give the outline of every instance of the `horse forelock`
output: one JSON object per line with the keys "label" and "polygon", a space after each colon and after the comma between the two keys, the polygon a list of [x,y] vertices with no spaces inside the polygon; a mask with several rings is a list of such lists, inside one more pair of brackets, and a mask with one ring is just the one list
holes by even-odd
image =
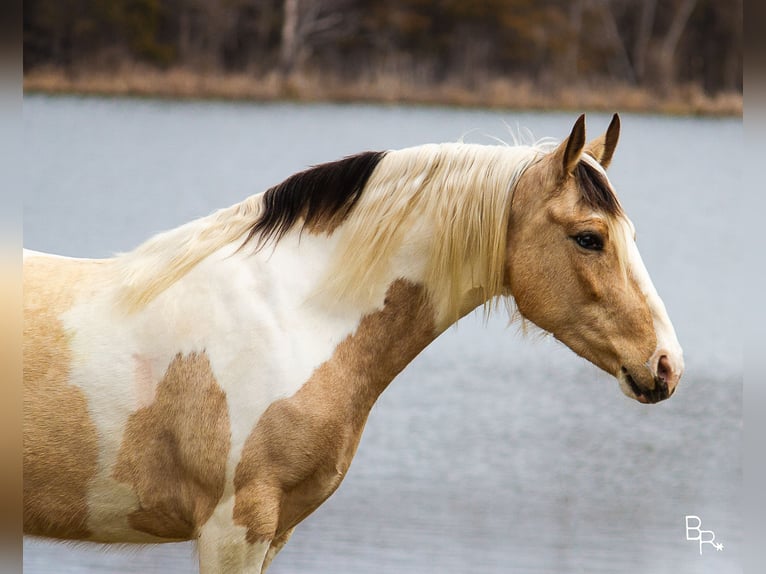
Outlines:
{"label": "horse forelock", "polygon": [[604,172],[585,158],[579,162],[575,169],[574,174],[576,184],[581,195],[581,200],[592,209],[614,217],[622,215],[623,211],[618,199]]}
{"label": "horse forelock", "polygon": [[603,215],[615,248],[616,255],[623,273],[627,273],[628,258],[627,254],[626,235],[622,229],[622,227],[631,225],[607,176],[604,169],[591,156],[583,155],[573,174],[580,197],[580,201],[591,209]]}

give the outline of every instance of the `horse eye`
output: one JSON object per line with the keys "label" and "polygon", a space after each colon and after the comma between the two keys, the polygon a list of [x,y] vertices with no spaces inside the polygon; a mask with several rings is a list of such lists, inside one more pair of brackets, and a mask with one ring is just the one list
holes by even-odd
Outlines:
{"label": "horse eye", "polygon": [[603,240],[600,235],[590,232],[584,232],[573,237],[579,246],[585,249],[593,251],[600,251],[604,248]]}

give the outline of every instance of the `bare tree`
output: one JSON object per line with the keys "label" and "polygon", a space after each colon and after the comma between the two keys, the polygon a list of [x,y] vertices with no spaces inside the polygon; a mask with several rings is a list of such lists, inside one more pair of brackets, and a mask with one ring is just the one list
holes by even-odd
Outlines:
{"label": "bare tree", "polygon": [[654,24],[657,0],[643,0],[639,2],[640,8],[640,14],[637,34],[633,48],[633,67],[638,82],[643,83],[645,78],[646,70],[647,55],[650,48]]}
{"label": "bare tree", "polygon": [[342,0],[284,0],[284,6],[280,53],[280,67],[283,73],[287,75],[297,67],[301,67],[312,55],[318,43],[322,40],[333,40],[343,33],[344,23],[348,24],[348,19],[344,17],[344,6],[349,3]]}
{"label": "bare tree", "polygon": [[569,13],[569,27],[571,32],[571,36],[569,40],[568,47],[563,59],[563,72],[564,78],[568,81],[572,81],[577,77],[578,71],[578,62],[580,55],[580,46],[582,31],[582,26],[583,6],[586,0],[575,0],[570,4]]}
{"label": "bare tree", "polygon": [[299,20],[300,0],[284,0],[284,6],[282,30],[281,35],[280,66],[283,73],[287,75],[291,72],[295,64],[296,55],[298,48],[298,36]]}
{"label": "bare tree", "polygon": [[666,92],[670,89],[676,76],[677,62],[677,49],[683,33],[686,28],[698,0],[681,0],[679,5],[674,14],[667,32],[660,42],[655,58],[656,74],[656,85],[661,91]]}
{"label": "bare tree", "polygon": [[635,84],[636,78],[633,66],[631,64],[623,37],[618,28],[614,15],[612,6],[613,0],[590,0],[595,3],[595,7],[598,11],[602,19],[604,30],[604,34],[612,46],[619,70],[618,72],[622,79]]}

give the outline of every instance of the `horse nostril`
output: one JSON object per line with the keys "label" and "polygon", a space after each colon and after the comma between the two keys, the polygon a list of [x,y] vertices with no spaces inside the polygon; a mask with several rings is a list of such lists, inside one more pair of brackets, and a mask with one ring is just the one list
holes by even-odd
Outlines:
{"label": "horse nostril", "polygon": [[657,377],[664,383],[669,384],[673,376],[673,370],[669,360],[666,355],[662,355],[659,360],[657,368]]}

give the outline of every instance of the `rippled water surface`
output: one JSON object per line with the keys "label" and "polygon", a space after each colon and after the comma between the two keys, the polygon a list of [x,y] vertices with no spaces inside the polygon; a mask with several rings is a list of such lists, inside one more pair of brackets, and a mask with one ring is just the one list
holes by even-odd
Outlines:
{"label": "rippled water surface", "polygon": [[[738,573],[743,535],[741,521],[742,343],[738,328],[745,311],[738,280],[740,229],[722,222],[736,220],[740,206],[742,127],[739,120],[668,118],[624,115],[622,139],[609,174],[638,230],[638,245],[684,345],[687,371],[674,398],[657,406],[643,406],[624,397],[614,381],[549,338],[522,335],[499,314],[485,325],[479,315],[467,317],[437,340],[394,381],[375,406],[351,470],[338,492],[300,526],[269,572],[339,574],[366,572],[439,573]],[[531,129],[535,136],[566,137],[576,115],[393,107],[271,104],[263,105],[30,97],[25,100],[25,245],[30,248],[75,256],[100,257],[131,249],[148,236],[239,201],[278,182],[298,170],[351,153],[457,139],[493,143],[485,134],[511,140],[507,125]],[[27,573],[142,572],[193,572],[198,568],[191,543],[118,550],[26,540],[23,566]],[[724,545],[723,551],[703,550],[685,539],[684,516],[696,514]],[[608,116],[588,115],[591,137],[607,127]]]}

